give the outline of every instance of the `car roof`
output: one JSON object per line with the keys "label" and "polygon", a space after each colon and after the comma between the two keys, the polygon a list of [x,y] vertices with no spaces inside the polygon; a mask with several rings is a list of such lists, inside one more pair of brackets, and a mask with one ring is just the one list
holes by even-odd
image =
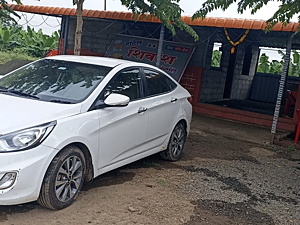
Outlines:
{"label": "car roof", "polygon": [[89,56],[84,56],[66,55],[56,55],[58,56],[53,56],[47,57],[47,59],[60,60],[74,62],[91,64],[98,65],[102,66],[113,67],[123,64],[127,64],[139,66],[145,66],[152,67],[151,65],[142,63],[139,63],[131,61],[119,59],[105,57]]}

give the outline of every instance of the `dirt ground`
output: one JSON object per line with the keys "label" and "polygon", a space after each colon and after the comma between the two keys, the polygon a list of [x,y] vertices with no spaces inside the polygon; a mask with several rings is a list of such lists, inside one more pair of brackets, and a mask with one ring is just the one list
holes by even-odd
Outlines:
{"label": "dirt ground", "polygon": [[243,225],[257,224],[272,225],[295,225],[300,223],[300,151],[293,148],[283,148],[266,144],[269,139],[268,130],[261,128],[204,117],[195,115],[193,120],[191,132],[185,147],[185,153],[180,161],[173,163],[162,161],[157,155],[149,157],[99,177],[91,183],[85,185],[76,202],[70,207],[60,211],[53,211],[42,208],[36,202],[17,206],[0,206],[0,225],[73,224],[77,225],[88,224],[110,224],[193,225],[211,224],[216,225],[236,224]]}

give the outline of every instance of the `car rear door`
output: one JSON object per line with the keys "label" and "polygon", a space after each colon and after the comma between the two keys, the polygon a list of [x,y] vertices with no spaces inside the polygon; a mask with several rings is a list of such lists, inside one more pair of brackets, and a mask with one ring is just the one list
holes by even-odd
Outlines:
{"label": "car rear door", "polygon": [[163,144],[167,137],[175,126],[177,121],[180,104],[175,94],[176,93],[174,90],[177,85],[169,78],[164,74],[152,69],[148,69],[144,68],[143,70],[145,78],[146,84],[147,105],[149,116],[149,123],[148,140],[149,144],[153,147],[157,147]]}

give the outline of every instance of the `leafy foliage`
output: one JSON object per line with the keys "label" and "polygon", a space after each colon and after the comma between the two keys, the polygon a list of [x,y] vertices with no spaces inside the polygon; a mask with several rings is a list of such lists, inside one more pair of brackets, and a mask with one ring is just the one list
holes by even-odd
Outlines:
{"label": "leafy foliage", "polygon": [[290,61],[289,71],[289,75],[296,76],[300,77],[300,56],[299,52],[298,52],[294,50],[293,51],[293,57],[291,63]]}
{"label": "leafy foliage", "polygon": [[[20,18],[20,16],[12,9],[7,5],[7,1],[5,0],[0,0],[0,16],[1,20],[12,21],[16,22],[15,21],[13,17],[11,17],[11,14]],[[12,2],[16,2],[17,4],[21,4],[21,0],[12,0]]]}
{"label": "leafy foliage", "polygon": [[257,71],[263,73],[269,73],[270,71],[270,66],[269,57],[264,53],[263,53],[260,58],[259,61],[258,67]]}
{"label": "leafy foliage", "polygon": [[199,38],[196,32],[188,25],[181,20],[181,16],[182,10],[179,5],[180,0],[147,0],[149,1],[141,0],[121,0],[121,3],[134,13],[137,14],[144,14],[148,13],[160,19],[163,24],[171,31],[173,35],[176,33],[174,24],[178,27],[178,28],[187,32],[196,40],[200,39]]}
{"label": "leafy foliage", "polygon": [[283,61],[280,61],[280,62],[277,60],[272,60],[272,62],[270,62],[269,67],[269,73],[276,74],[280,74],[282,72],[283,68]]}
{"label": "leafy foliage", "polygon": [[9,15],[9,12],[4,10],[1,10],[0,13],[1,11],[0,20],[0,24],[3,26],[17,26],[17,25],[16,21],[11,19]]}
{"label": "leafy foliage", "polygon": [[25,52],[32,56],[37,57],[41,57],[45,55],[50,49],[56,49],[57,47],[59,35],[58,32],[55,32],[50,36],[43,34],[41,29],[36,32],[33,28],[27,27],[27,30],[22,30],[22,28],[18,26],[9,26],[5,27],[0,25],[0,51],[14,50],[18,49],[18,51]]}
{"label": "leafy foliage", "polygon": [[[264,6],[273,0],[215,0],[208,0],[203,3],[201,8],[193,14],[193,19],[198,18],[203,18],[210,12],[216,9],[221,9],[224,11],[229,8],[230,5],[235,4],[239,5],[237,10],[241,15],[247,8],[251,9],[251,14],[254,14]],[[281,2],[281,4],[275,12],[272,17],[267,20],[268,25],[266,29],[271,29],[277,22],[281,22],[285,24],[290,22],[293,16],[298,15],[298,20],[300,23],[300,18],[299,14],[300,10],[300,0],[280,0],[277,2]]]}
{"label": "leafy foliage", "polygon": [[[281,74],[283,69],[284,61],[284,51],[283,53],[280,49],[278,52],[282,57],[282,59],[280,61],[276,60],[269,61],[269,58],[264,52],[261,56],[259,60],[258,69],[257,67],[257,72],[266,73],[277,74]],[[292,58],[290,62],[289,67],[288,75],[291,76],[295,76],[300,77],[300,53],[295,50],[293,50],[292,53]]]}
{"label": "leafy foliage", "polygon": [[220,67],[222,52],[218,50],[214,50],[212,54],[211,65],[213,67]]}
{"label": "leafy foliage", "polygon": [[30,54],[34,56],[43,56],[51,49],[56,49],[58,44],[59,35],[57,31],[55,32],[50,36],[47,35],[43,33],[41,29],[40,29],[36,32],[32,27],[31,29],[28,25],[27,30],[27,32],[22,30],[21,33],[22,38],[25,42],[21,42],[22,47]]}

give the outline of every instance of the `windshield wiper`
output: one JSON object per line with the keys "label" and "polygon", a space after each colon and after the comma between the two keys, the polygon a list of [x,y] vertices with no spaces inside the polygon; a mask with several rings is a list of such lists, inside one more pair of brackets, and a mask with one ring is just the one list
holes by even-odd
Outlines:
{"label": "windshield wiper", "polygon": [[70,104],[74,104],[74,102],[73,102],[62,100],[53,99],[48,102],[51,102],[57,103]]}
{"label": "windshield wiper", "polygon": [[20,96],[28,97],[36,99],[40,99],[40,98],[34,95],[29,94],[15,90],[9,89],[4,89],[5,92],[7,92]]}

